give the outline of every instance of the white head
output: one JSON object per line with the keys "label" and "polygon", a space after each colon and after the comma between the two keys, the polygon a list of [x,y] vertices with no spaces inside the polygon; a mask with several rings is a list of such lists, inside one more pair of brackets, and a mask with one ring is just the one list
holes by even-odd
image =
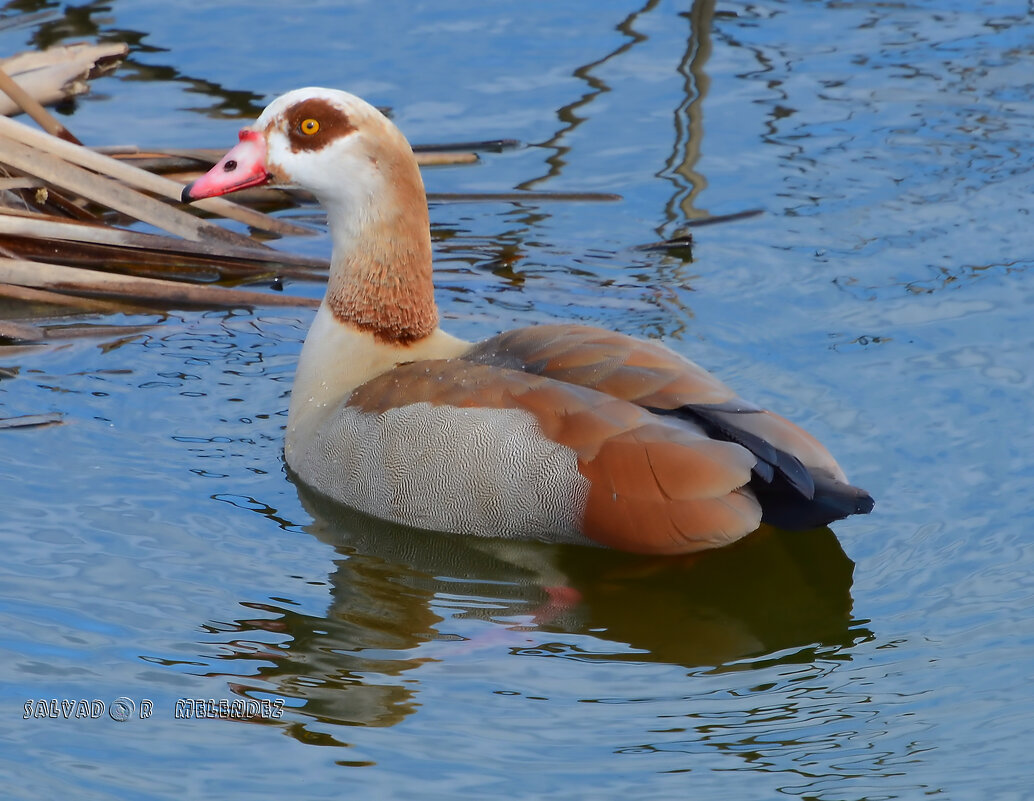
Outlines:
{"label": "white head", "polygon": [[262,184],[291,185],[311,191],[328,212],[333,223],[369,214],[371,206],[382,205],[390,198],[393,203],[405,205],[408,213],[426,202],[411,148],[397,128],[378,110],[360,98],[340,90],[310,87],[290,91],[270,103],[254,124],[241,130],[239,144],[228,152],[212,170],[185,189],[182,198],[187,201],[219,195]]}
{"label": "white head", "polygon": [[379,338],[411,341],[427,335],[438,325],[431,280],[431,246],[426,198],[418,166],[406,138],[377,109],[356,96],[337,90],[311,87],[292,91],[271,102],[254,124],[241,130],[238,143],[207,173],[184,189],[183,198],[186,202],[263,184],[292,185],[311,191],[327,211],[335,248],[327,301],[338,320],[375,333]]}

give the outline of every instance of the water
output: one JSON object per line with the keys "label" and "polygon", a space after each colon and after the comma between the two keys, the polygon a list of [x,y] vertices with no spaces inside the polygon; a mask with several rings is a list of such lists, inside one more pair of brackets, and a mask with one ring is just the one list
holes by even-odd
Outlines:
{"label": "water", "polygon": [[[408,533],[318,507],[285,477],[280,446],[291,376],[309,315],[300,311],[196,312],[103,320],[147,329],[1,350],[0,416],[59,411],[64,425],[0,433],[0,743],[0,769],[7,797],[96,799],[212,797],[673,798],[1021,798],[1027,794],[1034,666],[1029,502],[1033,473],[1030,195],[1034,186],[1034,17],[1023,3],[725,3],[571,4],[453,3],[162,4],[144,1],[49,9],[50,19],[0,29],[4,51],[98,35],[132,42],[132,61],[73,107],[65,122],[86,142],[228,147],[238,126],[278,92],[311,82],[349,89],[387,107],[414,142],[514,136],[530,146],[485,158],[480,166],[425,171],[430,191],[618,190],[622,203],[434,205],[439,297],[447,328],[470,339],[537,321],[585,321],[664,341],[817,434],[877,501],[875,513],[813,534],[762,533],[729,550],[690,560],[651,560],[583,549],[476,542]],[[148,719],[21,719],[28,699],[112,699],[154,702]],[[285,701],[283,716],[260,724],[174,718],[178,698]],[[762,207],[764,216],[697,231],[692,261],[636,249],[701,216]],[[545,588],[567,582],[583,595],[572,609],[551,608]],[[282,243],[289,250],[326,255],[330,242],[325,235]]]}

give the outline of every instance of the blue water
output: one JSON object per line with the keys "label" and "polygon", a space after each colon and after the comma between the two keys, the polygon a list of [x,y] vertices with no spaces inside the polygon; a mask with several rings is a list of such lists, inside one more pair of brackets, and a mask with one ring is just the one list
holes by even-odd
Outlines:
{"label": "blue water", "polygon": [[[690,560],[649,560],[587,549],[490,543],[404,532],[318,506],[285,476],[280,445],[291,378],[310,312],[269,310],[104,317],[93,322],[146,327],[31,346],[0,345],[0,416],[60,411],[62,426],[0,433],[0,771],[5,797],[98,799],[391,797],[853,799],[1027,797],[1034,710],[1034,554],[1028,529],[1034,476],[1031,198],[1034,182],[1034,13],[1023,3],[572,3],[136,3],[16,6],[50,16],[0,27],[2,52],[97,36],[131,41],[131,61],[65,112],[64,122],[86,143],[225,147],[273,95],[309,83],[347,88],[387,108],[414,142],[514,137],[526,145],[471,166],[425,170],[429,191],[590,190],[622,193],[620,203],[434,204],[438,297],[447,328],[468,339],[543,321],[584,321],[662,340],[819,436],[877,501],[875,513],[808,534],[762,533],[731,549]],[[26,701],[119,698],[154,707],[127,720],[23,717]],[[247,700],[284,703],[283,716],[260,721],[176,720],[177,699]],[[700,217],[763,208],[750,220],[696,229],[692,258],[636,249]],[[326,257],[330,246],[316,209],[286,212],[321,231],[276,246]],[[544,586],[577,587],[581,603],[550,610]],[[288,291],[318,296],[319,285],[288,282]]]}

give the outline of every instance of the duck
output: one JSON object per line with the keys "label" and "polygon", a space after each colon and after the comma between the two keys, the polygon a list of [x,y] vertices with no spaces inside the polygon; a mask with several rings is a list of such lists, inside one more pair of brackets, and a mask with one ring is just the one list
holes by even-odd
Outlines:
{"label": "duck", "polygon": [[327,289],[302,346],[290,400],[284,446],[286,466],[305,486],[334,503],[413,529],[602,546],[643,554],[687,554],[731,544],[764,526],[806,530],[873,509],[872,496],[851,484],[826,447],[799,426],[744,399],[708,371],[662,344],[586,325],[546,324],[509,330],[479,342],[468,342],[442,330],[434,295],[429,210],[419,168],[408,140],[384,114],[361,98],[339,90],[308,86],[275,98],[213,169],[182,189],[187,203],[265,184],[308,189],[327,213],[333,251]]}

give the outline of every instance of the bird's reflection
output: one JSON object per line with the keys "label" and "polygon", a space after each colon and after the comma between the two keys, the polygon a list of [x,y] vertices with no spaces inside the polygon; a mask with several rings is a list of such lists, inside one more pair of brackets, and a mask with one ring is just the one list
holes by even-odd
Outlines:
{"label": "bird's reflection", "polygon": [[[338,552],[329,579],[332,601],[324,616],[315,616],[268,604],[247,603],[274,617],[235,621],[233,640],[251,640],[247,632],[274,630],[289,637],[278,649],[232,653],[223,658],[219,674],[241,676],[232,686],[244,695],[260,687],[293,700],[298,712],[330,725],[392,726],[417,710],[421,667],[425,662],[494,658],[533,653],[543,644],[578,635],[579,658],[662,662],[690,668],[738,669],[738,662],[776,654],[780,660],[812,659],[815,647],[850,645],[861,633],[851,625],[852,564],[829,529],[800,532],[762,530],[731,547],[689,557],[641,557],[602,549],[468,537],[403,529],[329,503],[299,487],[304,504],[314,519],[305,529]],[[472,637],[458,637],[452,632],[474,617],[486,621]],[[261,666],[238,671],[226,662],[258,658]]]}

